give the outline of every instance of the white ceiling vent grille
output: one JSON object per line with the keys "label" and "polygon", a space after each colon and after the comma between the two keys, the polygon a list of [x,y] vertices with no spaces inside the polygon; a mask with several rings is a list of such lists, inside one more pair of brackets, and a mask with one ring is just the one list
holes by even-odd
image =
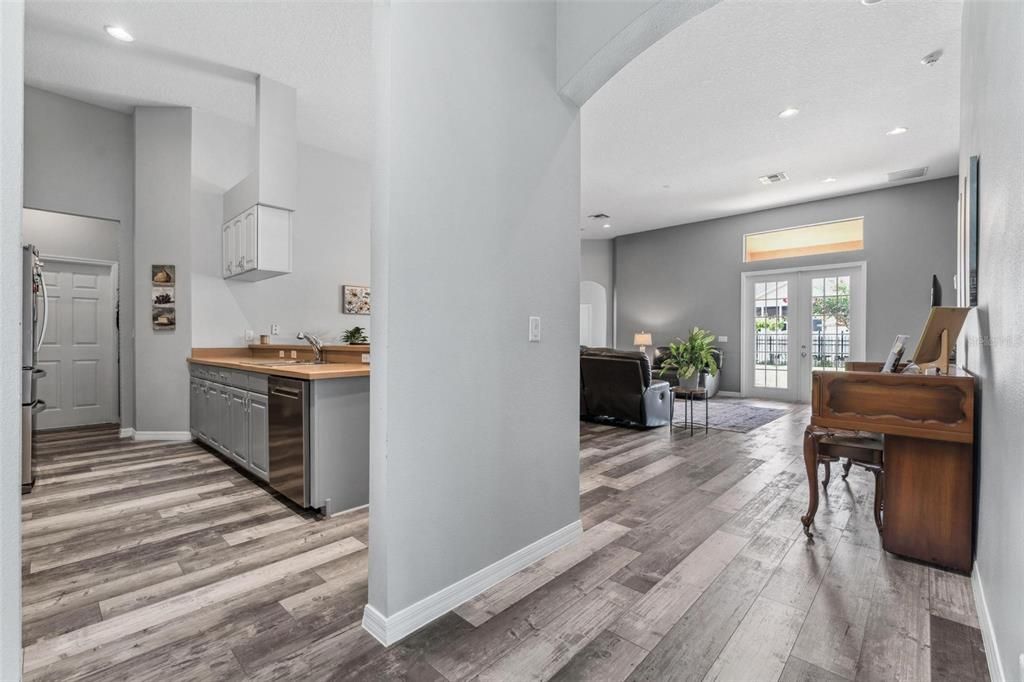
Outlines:
{"label": "white ceiling vent grille", "polygon": [[923,177],[928,173],[928,167],[920,167],[892,172],[888,173],[888,182],[898,182],[911,179]]}
{"label": "white ceiling vent grille", "polygon": [[774,184],[786,181],[789,179],[785,172],[778,172],[772,174],[759,177],[759,180],[762,184],[767,185]]}

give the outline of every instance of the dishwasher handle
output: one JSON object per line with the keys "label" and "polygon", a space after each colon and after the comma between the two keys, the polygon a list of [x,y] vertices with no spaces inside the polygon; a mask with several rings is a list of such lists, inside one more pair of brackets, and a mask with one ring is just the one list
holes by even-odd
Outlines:
{"label": "dishwasher handle", "polygon": [[284,388],[275,387],[270,390],[271,395],[274,395],[290,399],[298,400],[302,398],[302,392],[299,390],[295,390]]}

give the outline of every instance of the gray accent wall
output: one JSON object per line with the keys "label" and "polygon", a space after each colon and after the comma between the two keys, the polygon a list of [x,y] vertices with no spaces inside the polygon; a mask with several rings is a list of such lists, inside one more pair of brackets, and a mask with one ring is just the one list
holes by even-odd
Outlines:
{"label": "gray accent wall", "polygon": [[[118,279],[120,315],[119,340],[119,374],[120,416],[122,428],[134,426],[135,375],[133,350],[135,301],[133,249],[134,231],[134,149],[132,116],[27,86],[24,93],[25,100],[25,174],[24,205],[31,208],[116,221],[120,223],[117,238]],[[86,246],[79,239],[65,243],[54,255],[78,257],[96,257],[96,245]]]}
{"label": "gray accent wall", "polygon": [[[191,353],[190,269],[191,265],[191,109],[175,107],[137,107],[134,116],[135,146],[135,263],[137,295],[136,304],[136,362],[139,370],[136,374],[136,430],[142,432],[168,432],[187,433],[189,428],[188,390],[189,376],[185,360]],[[176,269],[176,328],[156,330],[152,327],[151,265],[174,265]]]}
{"label": "gray accent wall", "polygon": [[965,177],[970,156],[980,156],[979,255],[978,307],[968,320],[961,338],[961,360],[977,378],[979,389],[978,465],[975,593],[993,680],[1020,680],[1024,675],[1024,615],[1024,514],[1021,509],[1024,486],[1024,365],[1022,361],[1024,306],[1024,176],[1024,2],[970,0],[964,4],[962,43],[960,174]]}
{"label": "gray accent wall", "polygon": [[[931,274],[939,275],[947,304],[954,304],[953,278],[955,274],[957,179],[946,178],[617,237],[615,251],[616,346],[631,349],[633,333],[641,329],[653,332],[655,345],[664,345],[697,325],[729,340],[720,345],[726,355],[721,387],[725,391],[740,391],[741,349],[741,272],[867,260],[867,303],[866,358],[884,360],[896,334],[910,334],[912,348],[928,314]],[[863,251],[746,263],[741,262],[743,234],[855,217],[865,217]]]}

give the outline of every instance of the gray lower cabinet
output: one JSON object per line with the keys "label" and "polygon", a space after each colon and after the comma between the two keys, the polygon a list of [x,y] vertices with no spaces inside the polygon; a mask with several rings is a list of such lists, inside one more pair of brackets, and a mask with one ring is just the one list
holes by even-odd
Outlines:
{"label": "gray lower cabinet", "polygon": [[[267,395],[237,387],[193,377],[190,383],[190,429],[194,437],[210,446],[238,465],[264,480],[268,479],[269,461],[269,452],[267,418]],[[233,372],[230,377],[233,381],[246,380],[244,373]],[[226,375],[206,371],[207,376],[222,380]],[[254,379],[251,384],[258,389],[262,383]]]}
{"label": "gray lower cabinet", "polygon": [[268,412],[268,400],[267,396],[250,392],[249,397],[248,422],[248,431],[249,455],[248,462],[251,470],[262,477],[267,479],[269,472]]}

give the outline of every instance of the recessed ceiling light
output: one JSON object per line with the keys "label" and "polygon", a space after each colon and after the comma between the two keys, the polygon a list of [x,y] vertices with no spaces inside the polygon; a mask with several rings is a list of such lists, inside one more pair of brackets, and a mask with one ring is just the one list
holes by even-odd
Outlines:
{"label": "recessed ceiling light", "polygon": [[120,41],[127,42],[133,42],[134,38],[127,30],[122,27],[113,25],[107,25],[104,27],[107,34]]}
{"label": "recessed ceiling light", "polygon": [[609,223],[605,223],[603,226],[604,229],[609,229],[613,226]]}
{"label": "recessed ceiling light", "polygon": [[886,135],[891,136],[895,136],[904,134],[909,131],[907,127],[898,126],[886,132]]}
{"label": "recessed ceiling light", "polygon": [[883,1],[881,0],[861,0],[861,4],[866,6],[870,6],[878,4]]}
{"label": "recessed ceiling light", "polygon": [[793,117],[798,114],[800,110],[794,107],[788,107],[779,113],[777,117],[785,119]]}
{"label": "recessed ceiling light", "polygon": [[833,183],[837,181],[837,178],[833,177],[828,177],[824,179],[821,181],[824,183]]}

